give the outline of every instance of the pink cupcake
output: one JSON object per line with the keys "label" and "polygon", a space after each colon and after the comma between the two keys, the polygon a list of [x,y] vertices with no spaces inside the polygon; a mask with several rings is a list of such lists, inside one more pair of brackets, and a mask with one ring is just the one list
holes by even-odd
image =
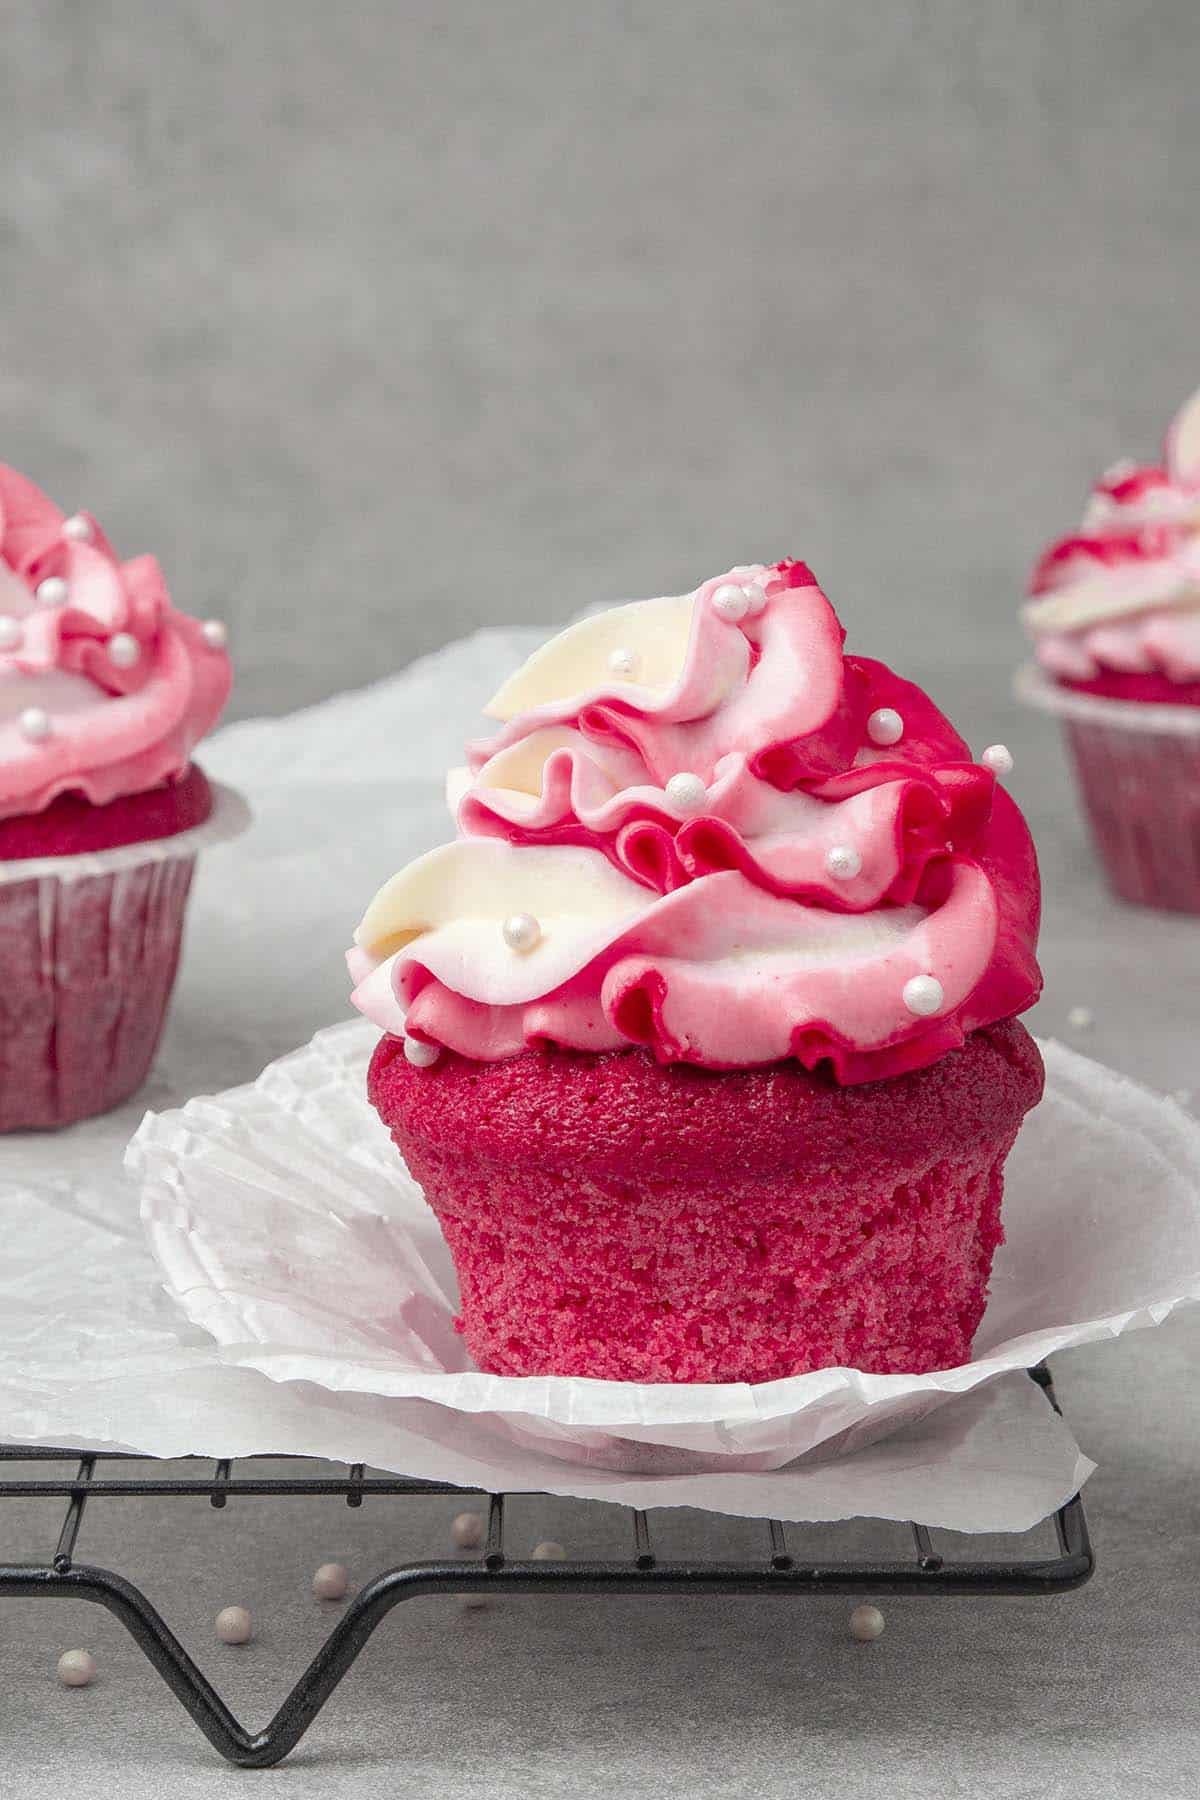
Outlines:
{"label": "pink cupcake", "polygon": [[[113,1108],[141,1085],[154,1053],[176,971],[185,904],[198,845],[241,820],[214,816],[214,792],[190,756],[195,743],[215,723],[229,692],[230,672],[222,626],[190,619],[173,609],[157,561],[146,555],[121,564],[90,514],[65,515],[24,477],[0,465],[0,1130],[61,1125]],[[237,801],[226,796],[226,814],[240,815]]]}
{"label": "pink cupcake", "polygon": [[1200,914],[1200,398],[1198,393],[1183,408],[1168,431],[1162,465],[1116,464],[1095,486],[1080,531],[1051,545],[1036,564],[1023,617],[1034,641],[1038,667],[1022,670],[1017,689],[1023,698],[1062,718],[1096,847],[1113,889],[1124,900]]}
{"label": "pink cupcake", "polygon": [[993,772],[1007,753],[979,762],[925,695],[878,662],[843,654],[843,630],[807,567],[742,566],[686,595],[615,608],[564,631],[505,683],[488,710],[502,725],[451,784],[459,837],[398,873],[371,902],[350,955],[357,1006],[382,1028],[368,1093],[441,1223],[460,1278],[462,1331],[476,1364],[492,1371],[665,1382],[767,1380],[830,1365],[919,1372],[967,1360],[1001,1233],[1002,1167],[1024,1115],[1042,1093],[1041,1057],[1016,1017],[1037,998],[1038,875],[1026,826]]}

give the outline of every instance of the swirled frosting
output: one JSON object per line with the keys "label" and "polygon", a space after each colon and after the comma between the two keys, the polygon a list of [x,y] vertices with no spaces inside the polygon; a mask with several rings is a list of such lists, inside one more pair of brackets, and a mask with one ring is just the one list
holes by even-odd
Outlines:
{"label": "swirled frosting", "polygon": [[418,1061],[444,1046],[472,1059],[499,1059],[542,1045],[599,1051],[643,1045],[658,1058],[726,1070],[793,1059],[853,1084],[927,1065],[960,1044],[970,1031],[1021,1012],[1037,998],[1038,877],[1032,844],[1019,811],[922,691],[877,662],[844,654],[839,621],[805,564],[745,565],[689,594],[622,606],[585,619],[548,643],[504,684],[488,709],[501,725],[449,782],[459,837],[409,864],[370,903],[349,956],[356,1005],[384,1030],[410,1037]]}
{"label": "swirled frosting", "polygon": [[1035,566],[1023,618],[1033,638],[1039,662],[1060,682],[1083,686],[1109,675],[1147,679],[1126,691],[1169,695],[1171,685],[1200,682],[1200,392],[1181,409],[1168,433],[1161,465],[1116,464],[1094,486],[1080,530],[1050,545]]}
{"label": "swirled frosting", "polygon": [[232,678],[221,625],[192,619],[172,607],[160,566],[151,555],[120,562],[96,521],[86,512],[69,517],[22,475],[0,464],[0,819],[39,812],[63,793],[79,793],[97,805],[156,787],[186,771],[193,747],[218,719]]}

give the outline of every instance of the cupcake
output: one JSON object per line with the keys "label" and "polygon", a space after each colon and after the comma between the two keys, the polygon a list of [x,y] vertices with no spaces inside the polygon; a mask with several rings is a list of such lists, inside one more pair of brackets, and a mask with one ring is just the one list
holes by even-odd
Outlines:
{"label": "cupcake", "polygon": [[1182,409],[1167,434],[1162,464],[1117,463],[1095,485],[1079,531],[1050,545],[1035,566],[1023,618],[1035,645],[1037,667],[1023,671],[1017,686],[1022,697],[1061,716],[1098,853],[1114,891],[1125,900],[1200,914],[1200,398],[1198,393]]}
{"label": "cupcake", "polygon": [[994,771],[1009,761],[997,746],[979,762],[924,693],[877,661],[843,654],[843,629],[807,566],[788,562],[740,567],[686,595],[621,606],[573,625],[506,680],[488,710],[501,726],[449,783],[459,836],[392,877],[368,907],[349,957],[356,1005],[383,1030],[369,1069],[369,1096],[440,1222],[459,1276],[464,1341],[483,1370],[655,1382],[760,1382],[835,1364],[886,1373],[954,1366],[968,1358],[1001,1232],[1002,1169],[1023,1117],[1043,1091],[1040,1053],[1016,1017],[1038,997],[1039,879],[1029,832]]}
{"label": "cupcake", "polygon": [[190,756],[196,741],[215,723],[231,686],[223,626],[188,619],[172,607],[157,561],[146,555],[121,563],[90,514],[66,515],[24,477],[0,465],[0,1129],[59,1126],[112,1108],[140,1086],[154,1053],[175,974],[196,846],[214,826],[214,792]]}

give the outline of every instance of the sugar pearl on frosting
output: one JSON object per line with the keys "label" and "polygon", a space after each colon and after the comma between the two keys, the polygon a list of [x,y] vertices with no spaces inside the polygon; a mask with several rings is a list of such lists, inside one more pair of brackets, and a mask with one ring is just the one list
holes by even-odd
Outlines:
{"label": "sugar pearl on frosting", "polygon": [[18,647],[22,641],[23,635],[23,629],[19,620],[10,615],[0,615],[0,651],[10,651]]}
{"label": "sugar pearl on frosting", "polygon": [[850,845],[835,845],[828,850],[825,857],[825,865],[829,874],[839,880],[851,880],[858,876],[862,868],[862,857],[857,849]]}
{"label": "sugar pearl on frosting", "polygon": [[631,678],[637,673],[639,660],[635,652],[628,648],[620,647],[613,650],[608,657],[608,668],[615,674],[622,677]]}
{"label": "sugar pearl on frosting", "polygon": [[108,641],[107,648],[109,659],[115,667],[123,669],[133,668],[140,659],[141,650],[137,639],[130,633],[120,632],[113,635]]}
{"label": "sugar pearl on frosting", "polygon": [[68,598],[68,584],[64,578],[57,576],[50,576],[42,580],[37,586],[35,591],[38,602],[46,607],[57,608],[63,606]]}
{"label": "sugar pearl on frosting", "polygon": [[225,648],[228,640],[228,633],[225,625],[221,620],[211,619],[204,622],[201,628],[204,643],[211,649],[218,650]]}
{"label": "sugar pearl on frosting", "polygon": [[943,987],[936,977],[928,974],[919,974],[906,981],[902,993],[903,1002],[908,1011],[918,1017],[933,1017],[942,1010],[945,998]]}
{"label": "sugar pearl on frosting", "polygon": [[81,514],[75,514],[65,520],[62,527],[63,536],[75,542],[90,542],[94,536],[93,528],[89,520]]}
{"label": "sugar pearl on frosting", "polygon": [[707,788],[702,779],[694,773],[681,772],[671,776],[665,785],[666,797],[673,807],[684,813],[694,813],[703,808],[707,800]]}
{"label": "sugar pearl on frosting", "polygon": [[738,623],[748,614],[750,607],[749,599],[743,588],[732,583],[724,583],[712,592],[711,603],[714,611],[723,619],[731,623]]}
{"label": "sugar pearl on frosting", "polygon": [[881,746],[892,746],[903,737],[904,725],[901,715],[892,708],[881,708],[872,712],[867,721],[867,732],[872,742]]}
{"label": "sugar pearl on frosting", "polygon": [[410,1064],[416,1067],[429,1067],[436,1063],[440,1055],[439,1046],[406,1035],[403,1041],[405,1057]]}
{"label": "sugar pearl on frosting", "polygon": [[43,742],[51,736],[52,724],[49,714],[41,707],[29,707],[22,711],[18,720],[20,732],[29,742]]}
{"label": "sugar pearl on frosting", "polygon": [[981,763],[999,778],[1010,774],[1014,766],[1014,759],[1007,746],[1000,744],[989,745],[983,752],[980,759]]}
{"label": "sugar pearl on frosting", "polygon": [[502,934],[504,941],[512,951],[523,953],[532,950],[539,942],[542,936],[540,922],[530,913],[518,913],[505,918],[502,927]]}
{"label": "sugar pearl on frosting", "polygon": [[762,587],[756,581],[747,584],[743,590],[747,601],[747,617],[757,617],[763,612],[767,604],[767,596]]}

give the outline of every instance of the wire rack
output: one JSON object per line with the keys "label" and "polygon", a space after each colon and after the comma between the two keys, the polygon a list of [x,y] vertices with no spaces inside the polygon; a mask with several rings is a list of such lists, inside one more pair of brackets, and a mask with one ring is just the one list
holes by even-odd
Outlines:
{"label": "wire rack", "polygon": [[[803,1554],[804,1527],[764,1519],[758,1552],[733,1562],[658,1557],[648,1514],[631,1510],[626,1555],[602,1561],[514,1560],[505,1549],[505,1495],[488,1494],[486,1535],[475,1559],[415,1562],[381,1571],[357,1592],[268,1725],[256,1732],[244,1728],[141,1590],[118,1572],[74,1562],[75,1546],[87,1506],[134,1496],[163,1501],[200,1495],[222,1510],[231,1497],[264,1499],[327,1497],[353,1508],[415,1496],[480,1494],[449,1484],[368,1473],[362,1465],[350,1465],[344,1474],[281,1476],[256,1473],[264,1459],[196,1463],[196,1474],[156,1475],[154,1459],[59,1448],[0,1446],[0,1499],[59,1498],[66,1506],[56,1545],[44,1563],[0,1563],[0,1598],[73,1598],[101,1605],[118,1618],[212,1745],[231,1762],[244,1767],[274,1766],[295,1747],[383,1619],[401,1602],[418,1596],[517,1593],[552,1595],[772,1595],[796,1599],[814,1595],[1055,1595],[1081,1587],[1095,1564],[1081,1500],[1077,1494],[1054,1517],[1059,1554],[1034,1558],[1018,1536],[1013,1555],[973,1561],[941,1554],[924,1524],[911,1523],[912,1556],[810,1561]],[[76,1473],[67,1479],[36,1472],[39,1464],[78,1458]],[[1029,1372],[1057,1409],[1050,1373],[1044,1366]]]}

